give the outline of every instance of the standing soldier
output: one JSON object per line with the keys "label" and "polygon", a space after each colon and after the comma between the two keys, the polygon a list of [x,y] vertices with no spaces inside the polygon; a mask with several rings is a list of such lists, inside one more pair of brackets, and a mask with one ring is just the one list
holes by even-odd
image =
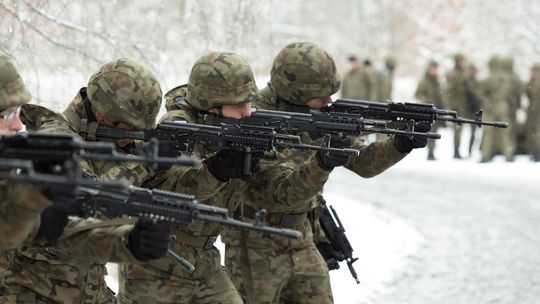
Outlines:
{"label": "standing soldier", "polygon": [[[444,98],[446,98],[448,106],[453,109],[458,111],[461,115],[466,116],[469,112],[466,97],[465,59],[465,57],[461,54],[457,54],[453,56],[455,65],[453,70],[446,75],[446,91],[444,94]],[[454,158],[461,159],[461,156],[459,150],[461,139],[462,126],[458,124],[454,124]]]}
{"label": "standing soldier", "polygon": [[501,63],[503,72],[507,74],[507,78],[510,83],[510,88],[507,97],[506,97],[509,108],[509,130],[507,131],[510,135],[510,141],[512,149],[512,158],[516,152],[518,141],[518,136],[520,129],[520,127],[517,121],[517,112],[521,107],[521,97],[525,90],[523,82],[519,78],[514,71],[513,66],[513,57],[507,57],[503,58]]}
{"label": "standing soldier", "polygon": [[[154,223],[146,219],[139,219],[135,224],[129,219],[113,221],[93,219],[70,219],[62,237],[56,242],[50,243],[49,233],[58,233],[50,226],[67,216],[62,208],[48,208],[49,212],[42,212],[38,236],[42,231],[44,236],[36,246],[29,246],[4,254],[8,259],[8,268],[3,277],[3,288],[0,303],[116,303],[114,295],[105,284],[106,262],[119,262],[134,263],[151,260],[165,255],[170,241],[170,231],[167,223]],[[158,81],[150,70],[128,59],[119,59],[106,64],[99,69],[89,80],[88,87],[82,88],[64,112],[65,120],[59,115],[43,115],[44,120],[41,131],[47,133],[59,133],[78,134],[83,126],[82,119],[132,130],[152,128],[161,105],[161,91]],[[99,179],[120,181],[140,185],[152,171],[146,164],[127,163],[117,164],[96,161],[86,164],[86,170],[96,175]],[[128,151],[133,142],[119,139],[116,143],[119,151]]]}
{"label": "standing soldier", "polygon": [[369,59],[364,60],[362,69],[359,67],[357,59],[355,56],[350,56],[349,61],[351,68],[344,78],[341,93],[341,97],[347,99],[370,100],[375,100],[377,92],[377,79],[372,65]]}
{"label": "standing soldier", "polygon": [[[0,181],[0,249],[13,248],[26,241],[34,239],[39,227],[41,211],[50,204],[49,200],[31,185],[16,183],[8,183],[5,181]],[[31,97],[17,69],[13,60],[7,54],[0,50],[0,134],[10,134],[18,132],[22,129],[23,125],[19,116],[20,112],[20,106],[30,101]]]}
{"label": "standing soldier", "polygon": [[392,90],[393,84],[394,74],[396,63],[395,59],[391,57],[387,57],[385,60],[385,68],[378,73],[377,86],[377,100],[383,102],[390,102],[392,99]]}
{"label": "standing soldier", "polygon": [[[486,119],[490,120],[509,121],[509,106],[507,101],[507,97],[511,89],[511,82],[507,73],[504,73],[501,66],[501,60],[494,55],[489,61],[490,76],[483,82],[483,92],[486,102]],[[510,142],[510,134],[504,130],[493,128],[484,128],[482,143],[482,157],[481,162],[489,162],[495,154],[500,153],[504,154],[507,161],[512,161],[512,148]]]}
{"label": "standing soldier", "polygon": [[[280,237],[265,238],[256,233],[226,229],[222,235],[222,240],[226,244],[225,263],[235,285],[250,303],[332,303],[333,299],[327,265],[321,255],[332,254],[321,247],[321,252],[314,242],[314,232],[319,230],[310,222],[311,214],[325,201],[320,194],[325,180],[334,168],[342,165],[363,177],[371,177],[379,174],[406,156],[412,149],[426,146],[425,140],[397,136],[365,146],[361,138],[345,139],[335,139],[341,148],[351,146],[360,151],[360,155],[356,157],[333,156],[318,152],[313,155],[286,149],[278,152],[284,157],[292,161],[290,170],[298,171],[308,161],[315,160],[317,165],[299,181],[288,180],[286,187],[275,188],[269,193],[265,179],[272,180],[268,174],[251,185],[251,191],[239,191],[236,196],[226,196],[230,204],[237,203],[241,205],[235,213],[236,217],[250,216],[260,208],[267,208],[269,224],[299,230],[304,234],[300,240],[291,240]],[[309,42],[300,42],[288,45],[279,52],[273,62],[270,84],[261,91],[262,99],[257,102],[257,106],[263,109],[282,110],[296,109],[307,112],[311,109],[318,109],[332,102],[331,96],[339,89],[340,81],[333,58],[318,46]],[[300,133],[302,140],[309,144],[312,140],[308,134]],[[427,131],[418,125],[419,130]],[[313,218],[316,225],[318,218]]]}
{"label": "standing soldier", "polygon": [[526,134],[528,134],[526,141],[527,152],[532,154],[532,159],[536,162],[540,162],[540,64],[535,64],[531,69],[531,74],[526,93],[529,100],[529,103],[527,111],[527,118],[525,126]]}
{"label": "standing soldier", "polygon": [[[468,107],[471,113],[475,113],[481,109],[484,103],[482,93],[482,86],[481,82],[477,78],[477,70],[474,64],[470,63],[472,64],[467,65],[466,72],[466,79],[467,91],[466,89],[467,97]],[[471,135],[468,148],[469,156],[470,157],[472,153],[472,148],[475,140],[476,126],[471,124]]]}
{"label": "standing soldier", "polygon": [[[442,94],[440,84],[438,78],[438,63],[432,60],[429,63],[427,68],[423,79],[419,83],[415,93],[415,98],[419,101],[425,103],[434,104],[438,108],[446,108],[443,102]],[[427,145],[428,147],[428,160],[435,160],[434,154],[435,142],[434,140],[429,140]],[[433,132],[437,132],[441,125],[438,121],[434,125],[432,125]]]}

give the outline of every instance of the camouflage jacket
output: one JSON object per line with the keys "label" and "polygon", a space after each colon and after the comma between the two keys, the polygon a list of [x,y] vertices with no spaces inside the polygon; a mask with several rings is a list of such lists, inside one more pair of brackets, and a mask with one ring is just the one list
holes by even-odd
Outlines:
{"label": "camouflage jacket", "polygon": [[482,83],[482,94],[485,98],[485,119],[496,120],[509,121],[509,105],[506,98],[511,90],[511,82],[508,76],[501,71],[493,71]]}
{"label": "camouflage jacket", "polygon": [[387,102],[391,101],[392,97],[392,93],[394,73],[388,69],[384,69],[377,74],[377,96],[376,101]]}
{"label": "camouflage jacket", "polygon": [[462,115],[467,115],[470,111],[468,107],[466,88],[467,88],[466,81],[467,81],[463,70],[455,69],[446,75],[446,90],[444,93],[444,97],[446,100],[446,104],[451,108],[458,111]]}
{"label": "camouflage jacket", "polygon": [[32,185],[17,183],[9,183],[5,181],[0,181],[0,250],[14,248],[24,243],[29,242],[34,239],[40,224],[40,214],[42,210],[50,204],[50,201],[45,197]]}
{"label": "camouflage jacket", "polygon": [[[127,247],[127,236],[133,227],[133,223],[126,223],[126,220],[114,221],[91,219],[70,219],[62,237],[46,247],[30,246],[8,253],[4,258],[8,258],[9,266],[4,279],[5,287],[3,294],[9,299],[15,295],[22,299],[38,295],[41,300],[68,303],[98,303],[115,301],[112,292],[108,290],[104,278],[106,274],[105,262],[115,262],[138,263]],[[81,92],[66,109],[66,118],[59,114],[38,106],[24,105],[22,117],[29,129],[39,128],[39,132],[67,134],[77,134],[80,126],[80,120],[86,116],[81,103]],[[86,170],[104,180],[115,180],[137,185],[141,185],[147,179],[148,169],[140,164],[132,163],[123,163],[119,164],[98,162],[84,164]]]}
{"label": "camouflage jacket", "polygon": [[345,75],[342,82],[341,93],[341,97],[349,99],[370,100],[375,100],[377,96],[377,83],[375,75],[371,75],[367,73],[364,69],[359,68],[351,71]]}
{"label": "camouflage jacket", "polygon": [[426,74],[423,79],[419,83],[415,93],[415,98],[419,101],[425,103],[434,104],[438,108],[446,108],[443,101],[440,84],[437,78],[430,75]]}
{"label": "camouflage jacket", "polygon": [[[264,190],[253,187],[251,191],[244,191],[235,196],[228,198],[230,204],[240,204],[244,206],[235,214],[242,216],[242,211],[248,210],[248,216],[252,213],[252,209],[266,208],[270,210],[275,210],[285,216],[305,214],[315,209],[323,200],[321,196],[323,184],[315,182],[320,178],[316,175],[303,177],[306,181],[296,184],[290,179],[287,184],[287,188],[294,189],[306,197],[288,197],[285,202],[288,208],[275,209],[280,205],[280,199],[274,196],[265,194]],[[352,148],[360,150],[360,155],[356,157],[351,157],[345,167],[363,177],[372,177],[382,172],[400,160],[406,155],[397,151],[393,145],[393,138],[380,142],[376,142],[366,146],[359,137],[354,139]],[[301,248],[305,248],[313,241],[312,228],[306,215],[303,220],[292,228],[302,231],[304,235],[301,240],[291,240],[279,237],[265,238],[257,237],[257,233],[241,233],[228,228],[222,235],[223,242],[231,246],[239,246],[242,241],[247,247],[260,248],[270,248],[275,250]],[[288,159],[287,164],[292,172],[296,171],[296,166],[301,167],[312,161],[314,155],[292,150],[283,150],[278,154],[283,155]],[[257,105],[261,109],[280,110],[287,110],[287,104],[283,102],[272,103],[271,90],[267,88],[260,91],[263,97]],[[299,134],[304,143],[312,143],[308,134]],[[313,175],[317,172],[308,172]]]}

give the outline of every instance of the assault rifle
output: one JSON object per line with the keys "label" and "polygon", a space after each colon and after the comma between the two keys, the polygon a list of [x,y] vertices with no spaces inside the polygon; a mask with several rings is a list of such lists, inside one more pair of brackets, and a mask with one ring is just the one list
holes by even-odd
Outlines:
{"label": "assault rifle", "polygon": [[51,166],[51,170],[58,172],[64,170],[80,170],[80,166],[79,162],[81,159],[95,161],[122,162],[143,162],[151,164],[154,168],[158,164],[178,164],[190,166],[194,166],[199,164],[198,160],[185,158],[159,157],[158,145],[155,141],[150,144],[148,149],[144,149],[145,156],[123,155],[117,152],[114,143],[98,142],[85,142],[78,140],[73,135],[59,135],[41,134],[20,133],[13,135],[4,135],[0,136],[0,159],[11,159],[28,160],[37,165],[44,165]]}
{"label": "assault rifle", "polygon": [[336,212],[332,206],[329,207],[332,213],[332,215],[329,210],[326,206],[322,209],[322,213],[319,219],[322,228],[331,243],[333,251],[339,256],[326,261],[329,266],[330,270],[339,269],[339,262],[346,260],[350,273],[358,284],[361,282],[358,279],[357,274],[352,264],[358,260],[358,258],[353,258],[352,254],[353,250],[351,245],[345,233],[345,230]]}
{"label": "assault rifle", "polygon": [[87,129],[95,130],[95,138],[99,140],[106,140],[126,138],[145,141],[156,139],[162,142],[169,142],[176,150],[191,153],[197,145],[231,149],[246,152],[243,169],[245,177],[249,178],[251,174],[251,161],[252,153],[270,151],[280,148],[290,148],[302,150],[322,151],[350,156],[358,155],[359,151],[355,149],[341,148],[303,144],[298,136],[277,133],[274,129],[266,127],[243,125],[224,125],[218,126],[187,123],[183,121],[167,121],[161,123],[154,129],[134,131],[97,125]]}
{"label": "assault rifle", "polygon": [[460,117],[456,111],[436,108],[433,104],[409,103],[388,103],[369,101],[342,99],[338,99],[329,106],[319,109],[323,112],[328,113],[339,113],[348,115],[351,117],[358,117],[366,119],[376,119],[397,122],[404,122],[406,123],[410,121],[432,123],[435,121],[442,121],[451,122],[459,124],[473,124],[479,127],[484,126],[490,126],[500,128],[508,128],[508,123],[496,121],[486,121],[482,120],[483,112],[482,110],[477,111],[474,119]]}
{"label": "assault rifle", "polygon": [[388,128],[385,121],[357,117],[344,115],[340,113],[335,113],[316,111],[309,113],[291,112],[267,110],[254,110],[250,117],[245,117],[238,120],[229,118],[213,117],[213,124],[231,124],[269,127],[273,128],[278,132],[290,133],[307,132],[312,139],[320,138],[328,134],[344,136],[358,136],[367,133],[376,133],[394,135],[402,135],[410,137],[427,138],[440,139],[440,134],[429,132],[417,132],[412,128],[403,130]]}

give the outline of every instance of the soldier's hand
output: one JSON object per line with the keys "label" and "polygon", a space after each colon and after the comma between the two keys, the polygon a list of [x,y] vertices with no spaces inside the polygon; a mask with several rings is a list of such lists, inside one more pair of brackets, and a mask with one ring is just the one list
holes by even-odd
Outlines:
{"label": "soldier's hand", "polygon": [[207,168],[212,175],[221,181],[226,182],[233,178],[246,178],[246,176],[252,175],[257,169],[258,164],[261,155],[257,153],[253,154],[249,163],[250,168],[249,172],[244,172],[246,153],[244,152],[227,149],[221,149],[214,155],[206,160]]}
{"label": "soldier's hand", "polygon": [[[320,167],[325,170],[330,171],[337,167],[345,165],[348,162],[349,158],[347,155],[341,154],[334,154],[323,151],[317,151],[316,156],[317,161]],[[350,148],[352,143],[351,139],[347,137],[332,136],[330,142],[330,146],[333,148]]]}
{"label": "soldier's hand", "polygon": [[35,241],[41,244],[46,244],[56,240],[61,236],[68,222],[68,216],[72,211],[69,206],[61,204],[53,204],[45,209],[41,214],[41,222],[36,236]]}
{"label": "soldier's hand", "polygon": [[133,229],[129,234],[127,247],[138,260],[147,261],[159,258],[164,257],[167,253],[171,239],[170,228],[168,223],[163,222],[155,223],[151,220],[147,218],[140,218],[136,223]]}
{"label": "soldier's hand", "polygon": [[329,269],[330,270],[340,269],[339,263],[339,261],[343,260],[343,258],[341,254],[333,249],[332,245],[329,243],[323,242],[321,242],[316,244],[317,247],[321,255],[325,261]]}
{"label": "soldier's hand", "polygon": [[[427,144],[427,138],[423,138],[413,137],[412,139],[408,136],[403,135],[399,135],[394,137],[394,146],[396,150],[402,153],[408,153],[417,148],[424,148]],[[427,132],[431,131],[431,124],[425,123],[415,123],[414,131],[419,132]]]}

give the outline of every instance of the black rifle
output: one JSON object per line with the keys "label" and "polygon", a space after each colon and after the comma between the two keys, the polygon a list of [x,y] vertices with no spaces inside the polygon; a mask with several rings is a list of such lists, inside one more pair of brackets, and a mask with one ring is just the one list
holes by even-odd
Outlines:
{"label": "black rifle", "polygon": [[353,249],[345,233],[345,230],[337,214],[332,206],[329,207],[332,213],[331,215],[329,209],[325,206],[322,211],[319,221],[324,232],[331,243],[333,251],[339,256],[334,259],[333,257],[330,261],[326,261],[328,265],[333,265],[331,269],[339,269],[339,265],[338,263],[345,260],[351,274],[357,283],[360,283],[353,265],[358,259],[352,257]]}
{"label": "black rifle", "polygon": [[322,146],[303,144],[298,136],[277,133],[272,128],[256,126],[238,125],[222,125],[218,126],[187,123],[183,121],[168,121],[160,123],[155,129],[137,131],[131,131],[99,125],[93,128],[95,132],[95,138],[99,140],[106,140],[126,138],[145,141],[156,139],[162,142],[170,142],[176,150],[191,153],[197,145],[231,149],[246,152],[243,169],[245,178],[249,178],[251,174],[251,159],[252,153],[270,151],[280,148],[290,148],[304,150],[324,151],[328,153],[344,154],[349,156],[358,155],[359,151],[355,149],[337,148]]}
{"label": "black rifle", "polygon": [[117,152],[114,143],[98,142],[84,142],[71,135],[60,135],[20,133],[13,135],[4,135],[0,136],[0,159],[15,159],[32,161],[35,165],[45,164],[58,174],[62,170],[80,170],[80,165],[79,163],[81,159],[95,161],[122,162],[143,162],[151,164],[154,168],[158,164],[177,164],[191,166],[195,166],[200,163],[198,160],[185,158],[167,157],[159,157],[158,145],[155,141],[150,144],[148,149],[144,149],[145,155],[141,156],[127,155],[123,155]]}
{"label": "black rifle", "polygon": [[441,109],[436,108],[433,104],[409,103],[388,103],[369,101],[342,99],[338,99],[329,106],[319,109],[323,112],[330,113],[340,113],[349,115],[352,117],[358,117],[368,119],[375,119],[396,122],[421,122],[432,123],[435,121],[445,121],[460,124],[473,124],[479,127],[484,126],[490,126],[500,128],[508,128],[508,123],[495,121],[486,121],[482,120],[483,111],[479,110],[476,114],[474,119],[463,118],[458,115],[457,111]]}
{"label": "black rifle", "polygon": [[213,124],[233,124],[258,126],[274,128],[278,132],[290,133],[295,134],[298,132],[307,132],[312,139],[320,138],[328,134],[332,135],[349,136],[358,136],[363,134],[376,133],[394,135],[402,135],[410,137],[427,138],[440,139],[440,134],[429,132],[417,132],[412,128],[407,130],[403,130],[388,128],[385,121],[364,118],[345,115],[341,113],[335,113],[316,111],[311,111],[311,113],[291,112],[267,110],[254,110],[250,116],[242,118],[238,120],[228,118],[214,117]]}

